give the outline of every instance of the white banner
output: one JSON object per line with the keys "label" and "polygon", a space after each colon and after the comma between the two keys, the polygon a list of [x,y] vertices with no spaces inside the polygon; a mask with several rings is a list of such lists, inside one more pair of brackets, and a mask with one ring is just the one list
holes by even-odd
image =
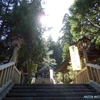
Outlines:
{"label": "white banner", "polygon": [[71,60],[72,64],[73,70],[81,70],[81,66],[80,59],[78,51],[78,48],[74,45],[69,47]]}

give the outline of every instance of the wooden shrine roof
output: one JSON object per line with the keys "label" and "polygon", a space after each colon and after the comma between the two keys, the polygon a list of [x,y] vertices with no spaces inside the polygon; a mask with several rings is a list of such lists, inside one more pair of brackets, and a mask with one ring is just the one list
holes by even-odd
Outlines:
{"label": "wooden shrine roof", "polygon": [[37,71],[39,72],[37,73],[40,73],[48,71],[51,69],[53,69],[53,71],[55,67],[51,64],[48,66],[43,67]]}
{"label": "wooden shrine roof", "polygon": [[66,73],[67,71],[67,66],[69,63],[70,57],[68,57],[68,58],[55,68],[55,72],[59,72]]}

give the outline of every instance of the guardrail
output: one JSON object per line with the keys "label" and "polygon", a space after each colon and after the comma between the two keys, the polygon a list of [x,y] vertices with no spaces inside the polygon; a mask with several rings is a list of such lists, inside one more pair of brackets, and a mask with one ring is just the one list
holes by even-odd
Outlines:
{"label": "guardrail", "polygon": [[87,83],[91,81],[89,80],[91,80],[99,84],[100,84],[100,66],[92,64],[90,64],[88,63],[86,67],[76,74],[76,83]]}
{"label": "guardrail", "polygon": [[9,62],[9,63],[2,65],[0,65],[0,92],[2,92],[11,82],[16,83],[20,83],[21,74],[17,69],[15,66],[15,63],[13,62]]}

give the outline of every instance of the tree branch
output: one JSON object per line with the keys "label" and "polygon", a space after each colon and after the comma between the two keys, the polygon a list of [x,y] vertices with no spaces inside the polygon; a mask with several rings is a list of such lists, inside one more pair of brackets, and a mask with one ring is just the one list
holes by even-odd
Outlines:
{"label": "tree branch", "polygon": [[87,21],[89,22],[95,27],[100,29],[100,26],[96,24],[95,24],[91,21],[89,21],[91,20],[86,18]]}

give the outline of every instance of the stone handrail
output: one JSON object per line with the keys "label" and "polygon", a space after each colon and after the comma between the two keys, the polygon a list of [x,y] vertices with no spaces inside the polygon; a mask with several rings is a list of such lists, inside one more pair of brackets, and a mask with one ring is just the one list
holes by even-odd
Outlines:
{"label": "stone handrail", "polygon": [[91,80],[99,84],[100,84],[100,66],[98,65],[96,65],[88,63],[86,67],[76,74],[76,83],[87,83],[91,81],[89,80]]}
{"label": "stone handrail", "polygon": [[15,66],[15,63],[13,62],[9,62],[9,63],[2,65],[0,65],[0,92],[2,92],[11,82],[16,83],[20,83],[21,74],[17,69]]}

